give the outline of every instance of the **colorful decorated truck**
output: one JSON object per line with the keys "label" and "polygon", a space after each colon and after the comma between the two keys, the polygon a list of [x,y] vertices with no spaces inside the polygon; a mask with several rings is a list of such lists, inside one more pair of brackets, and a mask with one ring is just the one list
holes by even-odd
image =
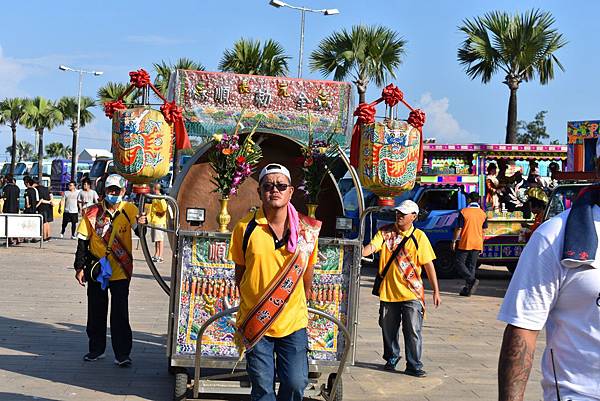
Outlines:
{"label": "colorful decorated truck", "polygon": [[[466,206],[465,195],[471,192],[478,192],[482,200],[482,206],[486,208],[485,201],[487,194],[485,181],[488,166],[492,163],[498,165],[506,163],[508,177],[520,170],[525,180],[529,174],[531,162],[537,162],[541,183],[550,183],[549,163],[557,163],[562,171],[566,167],[567,149],[564,145],[492,144],[473,144],[461,145],[425,144],[423,170],[418,180],[420,187],[425,188],[417,200],[420,206],[429,213],[421,223],[435,247],[439,258],[437,267],[443,272],[452,273],[450,243],[459,209]],[[484,248],[480,261],[485,264],[504,265],[513,270],[525,243],[518,237],[527,219],[522,211],[508,212],[500,205],[499,211],[487,207],[488,226]]]}
{"label": "colorful decorated truck", "polygon": [[[453,277],[455,272],[450,244],[460,209],[467,206],[466,195],[471,192],[479,192],[485,209],[486,189],[485,183],[487,166],[493,163],[507,163],[508,176],[519,170],[526,178],[529,173],[530,161],[537,161],[542,182],[550,182],[548,165],[553,162],[558,163],[562,171],[566,165],[566,147],[559,145],[504,145],[472,144],[460,145],[438,144],[423,144],[423,166],[415,187],[410,191],[395,198],[396,205],[403,199],[411,199],[419,204],[422,213],[415,225],[426,232],[434,247],[437,257],[435,264],[438,274],[442,277]],[[509,270],[513,270],[525,243],[518,238],[523,225],[531,223],[521,211],[511,212],[487,208],[488,226],[483,254],[480,259],[481,263],[508,266]],[[371,239],[369,233],[374,233],[378,227],[393,220],[393,214],[388,212],[379,212],[373,214],[366,222],[365,243]],[[351,190],[345,195],[344,200],[348,217],[358,220],[356,190]],[[378,198],[367,191],[363,191],[365,207],[374,206]]]}
{"label": "colorful decorated truck", "polygon": [[[306,148],[315,141],[335,141],[339,146],[329,147],[339,154],[336,163],[346,165],[338,178],[328,170],[320,186],[320,194],[310,208],[300,188],[293,193],[292,202],[300,213],[311,215],[322,221],[319,243],[319,260],[315,267],[312,296],[309,300],[309,383],[305,396],[321,396],[328,400],[342,400],[342,373],[346,362],[353,363],[356,337],[361,249],[360,241],[345,239],[343,221],[344,209],[337,181],[348,169],[356,186],[358,179],[342,150],[350,137],[352,89],[350,83],[179,70],[171,78],[169,100],[156,92],[146,70],[130,72],[131,87],[147,92],[152,89],[165,102],[158,112],[147,105],[124,105],[124,97],[105,104],[105,112],[113,121],[112,149],[115,169],[133,183],[140,200],[162,198],[169,202],[173,213],[168,228],[173,254],[170,282],[162,278],[150,255],[146,236],[142,232],[141,243],[148,265],[160,285],[170,297],[167,352],[169,367],[175,374],[175,400],[185,400],[189,394],[189,368],[194,368],[194,398],[201,393],[248,394],[250,385],[244,371],[245,362],[238,363],[238,349],[234,343],[236,305],[240,300],[234,277],[234,264],[227,259],[231,229],[238,220],[261,205],[258,193],[258,172],[269,163],[281,163],[289,168],[294,186],[301,187],[307,162]],[[263,156],[244,181],[226,196],[215,194],[216,175],[210,162],[215,155],[230,154],[221,149],[223,138],[234,134],[244,145],[257,146]],[[147,184],[167,172],[172,147],[185,148],[187,134],[201,144],[178,175],[168,196],[148,194]],[[206,368],[226,370],[215,376]]]}

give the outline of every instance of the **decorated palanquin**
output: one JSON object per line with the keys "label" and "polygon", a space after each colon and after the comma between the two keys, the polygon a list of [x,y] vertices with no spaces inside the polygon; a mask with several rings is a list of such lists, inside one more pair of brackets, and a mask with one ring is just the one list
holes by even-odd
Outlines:
{"label": "decorated palanquin", "polygon": [[[425,115],[423,111],[413,108],[404,101],[403,94],[398,88],[391,84],[383,90],[382,97],[371,103],[363,103],[359,105],[354,114],[357,118],[352,138],[351,151],[351,164],[356,168],[363,187],[379,196],[379,206],[394,206],[393,197],[413,188],[422,163],[422,127],[425,121]],[[397,110],[394,117],[393,109],[400,103],[405,105],[411,110],[407,121],[397,119]],[[375,121],[375,106],[382,101],[386,103],[386,118],[381,122]]]}
{"label": "decorated palanquin", "polygon": [[350,83],[319,80],[309,80],[281,77],[272,77],[201,71],[178,70],[172,85],[170,95],[177,103],[183,107],[187,130],[190,135],[209,139],[213,134],[232,130],[243,112],[243,122],[248,128],[257,125],[257,132],[284,135],[304,143],[308,142],[308,133],[312,131],[315,139],[325,139],[331,135],[336,142],[343,147],[347,141],[346,134],[350,125],[351,97],[352,89]]}
{"label": "decorated palanquin", "polygon": [[[144,69],[130,72],[130,86],[117,100],[104,102],[104,110],[107,117],[112,119],[112,152],[114,157],[113,161],[116,171],[134,184],[133,191],[137,193],[148,193],[150,189],[148,184],[163,177],[169,173],[172,152],[174,142],[178,149],[185,149],[191,147],[183,119],[182,109],[173,102],[169,102],[156,88],[151,81],[149,75]],[[150,90],[164,102],[159,111],[153,109],[146,105],[125,104],[123,100],[135,90],[142,91],[148,95]],[[147,99],[146,95],[141,99]]]}
{"label": "decorated palanquin", "polygon": [[[239,293],[235,285],[234,271],[235,265],[227,259],[229,240],[229,235],[217,234],[205,235],[198,233],[193,236],[185,236],[180,239],[181,261],[180,279],[176,285],[177,294],[176,306],[178,311],[175,326],[174,355],[182,358],[194,356],[200,326],[214,315],[239,303]],[[350,301],[351,281],[350,270],[356,247],[332,243],[327,240],[319,240],[319,258],[314,267],[312,299],[308,300],[309,306],[334,316],[345,324],[350,320]],[[329,361],[338,360],[344,348],[344,337],[335,324],[328,320],[310,314],[308,331],[309,337],[310,360]],[[204,332],[202,344],[202,355],[206,357],[237,358],[239,353],[233,341],[235,322],[230,315],[218,320]]]}

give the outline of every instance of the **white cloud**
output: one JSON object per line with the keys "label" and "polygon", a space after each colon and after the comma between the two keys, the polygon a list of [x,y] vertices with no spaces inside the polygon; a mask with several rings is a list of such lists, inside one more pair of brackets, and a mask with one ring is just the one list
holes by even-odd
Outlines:
{"label": "white cloud", "polygon": [[476,142],[476,136],[461,128],[459,123],[449,111],[449,99],[445,97],[438,99],[433,99],[431,93],[427,92],[422,95],[420,99],[419,106],[426,114],[426,122],[424,128],[424,133],[426,138],[436,138],[436,143],[465,143]]}
{"label": "white cloud", "polygon": [[161,35],[131,35],[126,38],[127,42],[132,43],[148,45],[159,46],[174,45],[187,43],[191,43],[193,41],[188,40],[173,38],[166,37]]}
{"label": "white cloud", "polygon": [[27,67],[23,65],[20,61],[12,58],[8,58],[4,56],[2,47],[0,45],[0,98],[11,97],[16,97],[26,95],[19,87],[19,84],[27,77]]}

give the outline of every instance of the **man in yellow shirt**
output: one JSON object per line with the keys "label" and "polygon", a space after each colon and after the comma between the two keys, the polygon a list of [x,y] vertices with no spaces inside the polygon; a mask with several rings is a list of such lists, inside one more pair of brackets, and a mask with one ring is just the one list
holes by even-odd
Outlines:
{"label": "man in yellow shirt", "polygon": [[[137,223],[142,224],[146,222],[145,216],[138,216],[138,209],[134,204],[122,201],[126,186],[125,178],[117,174],[113,174],[106,178],[105,196],[102,202],[91,206],[86,209],[77,230],[78,245],[74,264],[77,282],[84,287],[87,282],[88,314],[86,331],[89,339],[89,352],[83,357],[84,361],[95,361],[104,357],[106,342],[107,318],[109,298],[107,288],[111,291],[111,340],[116,364],[121,367],[131,366],[132,331],[129,323],[128,306],[129,285],[133,268],[131,227]],[[112,272],[107,286],[103,289],[96,269],[89,269],[102,257],[107,257]]]}
{"label": "man in yellow shirt", "polygon": [[[150,203],[145,206],[145,209],[149,224],[154,227],[167,228],[167,202],[163,199],[153,199]],[[151,228],[151,239],[155,246],[155,253],[152,259],[155,262],[160,263],[164,262],[163,256],[164,244],[164,231],[155,228]],[[161,195],[161,186],[159,183],[155,183],[152,190],[154,195]]]}
{"label": "man in yellow shirt", "polygon": [[[369,245],[363,246],[363,256],[368,256],[376,252],[381,252],[378,273],[383,278],[379,291],[380,301],[379,324],[382,329],[384,350],[383,358],[387,361],[383,369],[394,371],[400,358],[399,331],[401,324],[404,338],[406,359],[405,374],[417,377],[426,377],[421,359],[422,351],[422,328],[424,312],[424,292],[421,271],[425,269],[433,290],[433,303],[437,308],[441,302],[437,278],[433,262],[435,255],[428,239],[422,231],[413,227],[413,223],[419,212],[418,204],[410,200],[404,200],[396,209],[396,223],[381,227]],[[395,257],[386,272],[386,267],[391,257]]]}
{"label": "man in yellow shirt", "polygon": [[[317,244],[320,222],[297,213],[290,201],[293,192],[289,170],[281,165],[273,163],[264,167],[259,176],[259,193],[263,206],[255,212],[250,213],[237,223],[232,233],[228,258],[236,264],[236,283],[240,291],[240,308],[236,319],[238,327],[238,334],[246,350],[247,372],[251,382],[251,401],[301,401],[308,382],[307,337],[308,314],[306,301],[309,297],[313,274],[313,266],[317,258]],[[277,398],[274,389],[275,371],[280,382]]]}

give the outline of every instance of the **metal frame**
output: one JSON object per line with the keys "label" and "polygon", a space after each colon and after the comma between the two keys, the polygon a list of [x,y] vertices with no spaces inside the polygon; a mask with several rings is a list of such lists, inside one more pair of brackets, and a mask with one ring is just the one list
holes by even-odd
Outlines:
{"label": "metal frame", "polygon": [[[343,332],[345,338],[344,349],[336,374],[336,378],[332,385],[331,393],[328,395],[321,391],[321,395],[328,401],[335,398],[337,385],[344,370],[348,354],[351,348],[352,337],[350,333],[343,323],[331,315],[309,307],[308,312],[325,318],[335,323]],[[193,392],[193,397],[197,398],[199,394],[200,383],[201,363],[202,358],[201,353],[202,338],[204,333],[209,326],[217,320],[223,317],[237,312],[240,307],[235,307],[223,311],[214,315],[203,324],[199,330],[196,342],[196,350],[194,358],[194,366],[195,370]],[[222,378],[239,376],[232,372],[232,375],[221,375]]]}

